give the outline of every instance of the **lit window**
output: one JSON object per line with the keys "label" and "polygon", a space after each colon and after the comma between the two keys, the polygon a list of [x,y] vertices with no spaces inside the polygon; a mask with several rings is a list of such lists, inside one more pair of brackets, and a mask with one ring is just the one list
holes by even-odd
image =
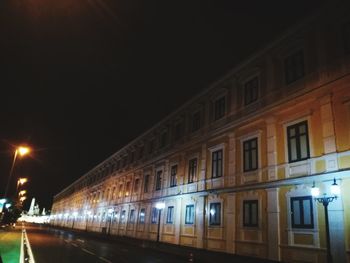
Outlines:
{"label": "lit window", "polygon": [[224,95],[223,97],[222,97],[218,99],[214,102],[214,120],[216,120],[220,119],[225,116],[226,110],[226,99]]}
{"label": "lit window", "polygon": [[173,165],[171,168],[170,183],[170,187],[175,187],[177,184],[177,165]]}
{"label": "lit window", "polygon": [[186,207],[185,220],[185,224],[194,224],[194,205],[187,205]]}
{"label": "lit window", "polygon": [[152,208],[152,213],[151,222],[152,224],[156,224],[158,220],[158,212],[159,212],[157,208],[153,207],[155,208]]}
{"label": "lit window", "polygon": [[287,127],[288,146],[288,150],[289,162],[294,162],[303,160],[308,159],[310,155],[309,150],[308,128],[307,121],[304,121]]}
{"label": "lit window", "polygon": [[133,209],[131,210],[130,211],[129,222],[131,223],[135,223],[135,210]]}
{"label": "lit window", "polygon": [[221,177],[223,174],[223,151],[221,148],[220,150],[214,151],[212,154],[212,178],[214,178]]}
{"label": "lit window", "polygon": [[139,222],[142,224],[146,223],[145,222],[145,210],[143,207],[140,211],[139,218]]}
{"label": "lit window", "polygon": [[188,179],[188,183],[193,183],[195,178],[196,178],[197,170],[197,158],[196,158],[189,160],[189,168]]}
{"label": "lit window", "polygon": [[169,206],[168,208],[166,222],[168,224],[173,224],[174,220],[174,206]]}
{"label": "lit window", "polygon": [[257,227],[258,225],[258,200],[244,200],[243,203],[243,210],[244,208],[243,215],[243,226],[248,227]]}
{"label": "lit window", "polygon": [[221,203],[212,203],[210,204],[209,219],[209,224],[212,225],[220,225],[221,223]]}
{"label": "lit window", "polygon": [[304,76],[304,58],[303,51],[301,50],[289,56],[285,59],[285,78],[286,84],[290,84]]}
{"label": "lit window", "polygon": [[295,228],[314,228],[313,215],[313,202],[312,196],[304,196],[300,197],[292,197],[291,200],[291,215],[292,227]]}
{"label": "lit window", "polygon": [[244,104],[247,105],[254,102],[258,99],[259,80],[259,78],[258,77],[254,77],[254,78],[245,83],[244,92]]}
{"label": "lit window", "polygon": [[123,210],[121,214],[121,223],[125,223],[126,221],[126,210]]}
{"label": "lit window", "polygon": [[244,164],[244,172],[255,170],[258,168],[258,149],[257,138],[254,138],[243,142],[244,154],[243,160]]}
{"label": "lit window", "polygon": [[126,183],[125,196],[129,196],[130,194],[130,181],[129,181]]}

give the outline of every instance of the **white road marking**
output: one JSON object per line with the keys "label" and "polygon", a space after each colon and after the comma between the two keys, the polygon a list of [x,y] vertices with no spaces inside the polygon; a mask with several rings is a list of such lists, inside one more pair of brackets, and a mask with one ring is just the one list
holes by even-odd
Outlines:
{"label": "white road marking", "polygon": [[72,246],[77,247],[78,247],[78,245],[74,243],[71,243]]}
{"label": "white road marking", "polygon": [[92,255],[96,255],[96,254],[86,249],[82,248],[82,252],[83,251],[87,253]]}
{"label": "white road marking", "polygon": [[64,242],[69,243],[71,241],[64,239]]}
{"label": "white road marking", "polygon": [[112,263],[113,262],[103,257],[99,257],[99,259],[103,261],[108,263]]}
{"label": "white road marking", "polygon": [[82,239],[78,239],[75,241],[83,243],[86,241]]}
{"label": "white road marking", "polygon": [[35,261],[32,251],[28,237],[25,228],[24,230],[24,236],[26,244],[29,257],[29,263],[35,263]]}

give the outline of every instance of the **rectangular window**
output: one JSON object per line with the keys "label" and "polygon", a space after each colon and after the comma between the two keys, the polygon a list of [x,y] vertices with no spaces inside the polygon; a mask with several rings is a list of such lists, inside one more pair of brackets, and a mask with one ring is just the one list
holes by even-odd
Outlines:
{"label": "rectangular window", "polygon": [[289,162],[294,162],[308,159],[310,157],[309,148],[308,127],[307,121],[304,121],[287,127],[288,149]]}
{"label": "rectangular window", "polygon": [[170,187],[175,187],[177,184],[177,165],[173,165],[171,168],[170,183]]}
{"label": "rectangular window", "polygon": [[220,225],[221,223],[221,203],[211,203],[210,205],[209,222],[210,225]]}
{"label": "rectangular window", "polygon": [[166,146],[167,142],[168,135],[167,132],[163,132],[161,135],[160,143],[160,147],[162,148]]}
{"label": "rectangular window", "polygon": [[168,224],[173,224],[174,220],[174,206],[169,206],[168,208],[166,222]]}
{"label": "rectangular window", "polygon": [[125,223],[126,219],[126,210],[123,210],[121,214],[121,223]]}
{"label": "rectangular window", "polygon": [[148,192],[149,180],[150,175],[148,174],[146,174],[144,178],[144,193],[147,193]]}
{"label": "rectangular window", "polygon": [[145,210],[143,207],[140,211],[139,218],[139,223],[144,224],[145,222]]}
{"label": "rectangular window", "polygon": [[304,57],[303,52],[304,51],[300,50],[299,51],[289,56],[285,59],[285,78],[286,84],[290,84],[303,77],[304,75]]}
{"label": "rectangular window", "polygon": [[157,192],[159,190],[161,189],[162,179],[162,171],[157,171],[156,176],[156,184],[155,188]]}
{"label": "rectangular window", "polygon": [[194,224],[194,205],[187,205],[186,207],[185,220],[185,224]]}
{"label": "rectangular window", "polygon": [[258,227],[258,200],[244,200],[243,203],[243,226],[248,227]]}
{"label": "rectangular window", "polygon": [[308,229],[314,228],[313,215],[313,201],[312,196],[304,196],[300,197],[292,197],[291,200],[291,211],[292,227],[295,228],[310,228]]}
{"label": "rectangular window", "polygon": [[196,158],[189,160],[189,170],[188,179],[188,183],[193,183],[196,177],[197,171],[197,158]]}
{"label": "rectangular window", "polygon": [[175,127],[174,137],[175,141],[180,139],[183,135],[183,122],[180,122],[176,124]]}
{"label": "rectangular window", "polygon": [[158,220],[158,212],[159,212],[157,208],[153,207],[152,209],[152,213],[151,222],[152,224],[156,224]]}
{"label": "rectangular window", "polygon": [[135,224],[135,210],[133,209],[131,210],[130,211],[129,222],[133,224],[134,222]]}
{"label": "rectangular window", "polygon": [[125,196],[129,196],[130,194],[130,186],[131,184],[129,180],[128,182],[126,182]]}
{"label": "rectangular window", "polygon": [[212,153],[212,178],[214,178],[221,177],[223,174],[223,150],[221,149],[213,152]]}
{"label": "rectangular window", "polygon": [[140,180],[139,179],[135,179],[134,186],[134,193],[137,193],[139,189],[139,182]]}
{"label": "rectangular window", "polygon": [[222,97],[218,99],[214,102],[214,120],[216,120],[220,119],[225,116],[226,110],[226,99],[224,95],[223,97]]}
{"label": "rectangular window", "polygon": [[244,104],[247,105],[254,102],[258,99],[259,80],[259,78],[258,77],[254,77],[254,78],[245,83],[244,92]]}
{"label": "rectangular window", "polygon": [[258,143],[257,138],[254,138],[243,142],[243,154],[244,154],[243,158],[244,168],[244,172],[252,171],[257,169],[258,167]]}
{"label": "rectangular window", "polygon": [[200,129],[201,124],[200,111],[196,112],[192,115],[192,132],[194,132]]}

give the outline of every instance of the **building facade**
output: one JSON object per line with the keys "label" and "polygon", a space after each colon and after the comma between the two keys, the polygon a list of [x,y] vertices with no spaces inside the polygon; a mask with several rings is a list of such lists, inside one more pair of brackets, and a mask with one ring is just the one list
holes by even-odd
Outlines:
{"label": "building facade", "polygon": [[[349,7],[341,2],[321,10],[233,69],[224,77],[94,168],[54,197],[51,218],[51,225],[143,239],[156,240],[159,226],[159,240],[164,242],[286,262],[326,262],[326,240],[324,207],[310,195],[314,185],[320,188],[322,193],[328,193],[334,181],[340,186],[341,192],[328,206],[331,248],[334,262],[350,262],[350,196],[347,192],[350,188],[350,30]],[[166,205],[162,210],[155,207],[160,201]]]}

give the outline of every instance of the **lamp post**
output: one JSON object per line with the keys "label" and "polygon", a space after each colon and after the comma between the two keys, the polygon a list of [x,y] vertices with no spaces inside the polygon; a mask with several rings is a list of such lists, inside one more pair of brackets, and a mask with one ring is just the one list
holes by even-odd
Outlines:
{"label": "lamp post", "polygon": [[159,242],[160,236],[160,229],[161,213],[162,209],[166,208],[165,207],[165,203],[163,202],[158,202],[157,204],[156,202],[156,207],[158,211],[158,225],[157,236],[157,240],[155,241]]}
{"label": "lamp post", "polygon": [[327,193],[324,193],[323,196],[319,197],[320,191],[318,187],[315,187],[315,183],[313,183],[313,185],[311,189],[311,193],[315,200],[316,201],[324,206],[325,219],[326,235],[327,256],[327,262],[329,263],[333,263],[332,259],[330,243],[329,219],[328,214],[328,207],[329,203],[330,203],[337,199],[337,198],[340,193],[340,189],[337,183],[335,177],[331,186],[331,195],[327,197]]}

